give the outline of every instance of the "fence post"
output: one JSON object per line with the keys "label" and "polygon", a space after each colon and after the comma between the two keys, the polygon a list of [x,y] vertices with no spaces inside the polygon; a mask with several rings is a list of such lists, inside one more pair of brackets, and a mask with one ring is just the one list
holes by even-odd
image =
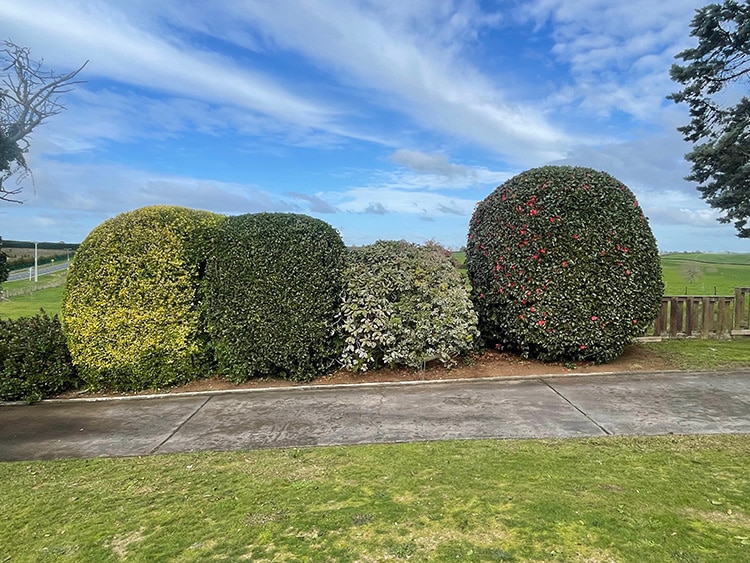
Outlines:
{"label": "fence post", "polygon": [[671,338],[673,338],[683,331],[683,318],[684,300],[678,297],[673,297],[671,300],[671,310],[669,318],[670,320],[669,334]]}
{"label": "fence post", "polygon": [[692,338],[694,330],[697,328],[698,308],[698,301],[693,297],[688,297],[686,300],[686,318],[685,335]]}
{"label": "fence post", "polygon": [[740,287],[735,289],[735,307],[733,329],[739,331],[746,331],[750,330],[750,304],[746,303],[748,295],[750,295],[750,287]]}
{"label": "fence post", "polygon": [[742,328],[741,326],[744,319],[744,295],[743,288],[735,288],[734,315],[733,329],[738,330]]}
{"label": "fence post", "polygon": [[701,339],[707,339],[711,330],[713,323],[713,305],[711,297],[702,297],[702,304],[703,308],[702,313],[702,320]]}
{"label": "fence post", "polygon": [[654,336],[665,336],[667,329],[668,315],[669,299],[665,297],[662,298],[660,313],[654,324]]}
{"label": "fence post", "polygon": [[718,298],[718,315],[717,338],[727,335],[731,332],[732,323],[730,315],[731,307],[734,298],[729,297]]}

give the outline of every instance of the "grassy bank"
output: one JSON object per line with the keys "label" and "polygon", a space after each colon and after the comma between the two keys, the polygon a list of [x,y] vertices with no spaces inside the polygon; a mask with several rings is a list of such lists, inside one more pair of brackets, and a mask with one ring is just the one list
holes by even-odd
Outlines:
{"label": "grassy bank", "polygon": [[67,277],[67,270],[41,276],[37,284],[33,281],[25,280],[3,283],[1,289],[9,294],[8,300],[0,301],[0,318],[9,318],[13,319],[25,316],[33,316],[39,312],[40,308],[44,309],[49,315],[59,314],[61,309],[64,287]]}
{"label": "grassy bank", "polygon": [[661,259],[666,295],[732,295],[735,287],[745,287],[750,286],[750,254],[715,254],[695,253],[665,254]]}
{"label": "grassy bank", "polygon": [[142,458],[10,463],[0,464],[4,517],[0,522],[0,561],[204,561],[208,560],[299,561],[718,561],[734,562],[748,559],[750,544],[750,436],[715,436],[705,437],[622,438],[558,441],[484,441],[171,455]]}

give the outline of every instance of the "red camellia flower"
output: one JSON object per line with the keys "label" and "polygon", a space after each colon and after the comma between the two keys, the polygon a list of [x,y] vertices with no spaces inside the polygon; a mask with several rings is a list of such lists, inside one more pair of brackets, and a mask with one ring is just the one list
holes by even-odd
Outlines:
{"label": "red camellia flower", "polygon": [[581,345],[580,348],[581,352],[582,351],[586,349],[586,346],[585,345]]}
{"label": "red camellia flower", "polygon": [[598,319],[599,318],[595,315],[594,314],[591,318],[592,321],[597,321]]}
{"label": "red camellia flower", "polygon": [[546,324],[545,321],[546,320],[541,319],[538,321],[538,325],[540,326],[544,326]]}

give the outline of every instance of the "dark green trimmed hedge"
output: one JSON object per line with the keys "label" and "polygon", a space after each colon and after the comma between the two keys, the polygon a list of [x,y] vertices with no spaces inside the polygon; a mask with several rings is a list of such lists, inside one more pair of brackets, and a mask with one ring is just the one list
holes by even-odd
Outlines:
{"label": "dark green trimmed hedge", "polygon": [[340,352],[340,344],[333,337],[333,325],[341,300],[343,255],[345,248],[339,234],[327,223],[304,215],[272,213],[228,217],[219,226],[211,257],[206,268],[206,316],[215,358],[222,375],[231,381],[239,382],[258,377],[278,377],[298,381],[309,380],[324,373],[332,367]]}
{"label": "dark green trimmed hedge", "polygon": [[648,222],[631,191],[619,181],[605,173],[582,167],[550,166],[527,171],[507,181],[478,205],[471,219],[466,254],[467,271],[472,285],[472,298],[479,315],[481,333],[488,344],[545,360],[576,360],[606,362],[618,357],[634,336],[641,335],[658,314],[663,288],[658,250]]}
{"label": "dark green trimmed hedge", "polygon": [[9,267],[7,263],[7,258],[6,254],[2,250],[3,242],[0,236],[0,286],[7,280],[9,273]]}
{"label": "dark green trimmed hedge", "polygon": [[50,317],[42,310],[39,315],[11,320],[0,320],[0,400],[22,400],[33,402],[50,397],[77,386],[79,381],[70,357],[58,316]]}
{"label": "dark green trimmed hedge", "polygon": [[90,387],[129,390],[156,388],[183,383],[209,375],[210,363],[209,347],[200,315],[200,282],[212,231],[222,217],[211,213],[170,206],[152,206],[119,215],[97,226],[79,247],[70,269],[63,299],[62,320],[73,360],[82,378]]}
{"label": "dark green trimmed hedge", "polygon": [[345,289],[338,331],[345,343],[342,359],[343,366],[356,372],[385,366],[403,365],[422,369],[427,361],[439,360],[445,365],[453,365],[454,357],[474,350],[478,339],[477,319],[462,278],[445,249],[433,243],[419,246],[403,241],[379,241],[372,245],[350,250],[347,254],[347,266],[344,273]]}

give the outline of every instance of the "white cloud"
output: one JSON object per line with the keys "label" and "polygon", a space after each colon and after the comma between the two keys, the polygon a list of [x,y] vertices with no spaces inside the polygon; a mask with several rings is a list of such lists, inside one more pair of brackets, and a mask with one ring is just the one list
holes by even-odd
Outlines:
{"label": "white cloud", "polygon": [[53,161],[37,162],[32,165],[38,170],[34,174],[35,189],[28,187],[24,192],[25,202],[23,207],[71,212],[80,211],[112,215],[131,209],[154,204],[180,205],[187,207],[232,214],[266,211],[293,211],[300,208],[299,198],[289,197],[262,189],[256,186],[182,176],[155,173],[122,165],[90,164],[85,166]]}
{"label": "white cloud", "polygon": [[198,49],[185,43],[164,28],[151,31],[133,26],[123,4],[115,8],[112,3],[94,2],[68,2],[62,4],[40,0],[23,4],[3,3],[0,7],[0,16],[15,41],[32,47],[32,55],[43,36],[46,61],[75,67],[88,58],[87,77],[98,76],[145,88],[157,90],[195,99],[222,103],[272,116],[276,119],[309,127],[323,127],[334,119],[336,112],[331,108],[294,94],[274,79],[271,75],[251,70],[222,55]]}
{"label": "white cloud", "polygon": [[[560,155],[560,147],[568,141],[567,135],[547,122],[541,111],[528,104],[508,99],[481,70],[460,56],[461,39],[498,19],[491,16],[478,17],[476,12],[451,2],[444,2],[435,7],[429,2],[397,9],[383,8],[393,3],[340,3],[312,0],[303,4],[281,0],[276,2],[224,3],[225,8],[233,12],[238,26],[251,26],[261,33],[268,47],[292,51],[310,59],[328,74],[333,73],[354,94],[358,91],[361,97],[404,114],[423,127],[478,143],[495,151],[528,161],[553,158]],[[417,24],[425,16],[428,23]],[[436,30],[444,31],[435,37]]]}
{"label": "white cloud", "polygon": [[380,185],[374,185],[365,187],[357,187],[341,192],[329,192],[324,195],[326,199],[335,203],[338,210],[348,213],[358,213],[382,215],[390,214],[431,217],[451,215],[465,218],[467,222],[477,201],[429,191],[406,190]]}
{"label": "white cloud", "polygon": [[396,189],[461,189],[492,184],[497,185],[510,176],[507,172],[492,171],[484,167],[476,167],[452,163],[446,154],[427,153],[419,151],[406,149],[398,149],[389,158],[395,163],[417,173],[409,172],[403,173],[391,173],[384,185]]}
{"label": "white cloud", "polygon": [[643,120],[657,119],[662,107],[670,103],[663,98],[676,88],[670,80],[668,72],[676,54],[690,45],[689,26],[695,10],[706,3],[702,0],[632,0],[628,2],[613,2],[609,0],[580,0],[573,2],[562,0],[537,0],[524,4],[524,13],[539,24],[550,22],[555,43],[553,52],[557,60],[570,66],[573,82],[550,100],[553,104],[564,100],[583,111],[606,117],[615,111],[623,111]]}

